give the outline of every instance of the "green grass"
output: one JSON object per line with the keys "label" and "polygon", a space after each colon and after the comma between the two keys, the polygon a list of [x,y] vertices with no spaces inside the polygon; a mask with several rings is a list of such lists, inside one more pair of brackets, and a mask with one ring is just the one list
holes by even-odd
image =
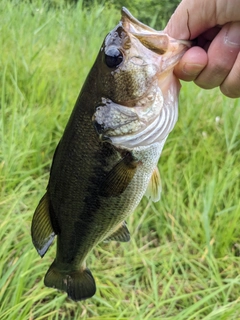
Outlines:
{"label": "green grass", "polygon": [[131,242],[124,244],[112,243],[99,245],[90,256],[88,263],[96,279],[98,290],[92,299],[77,303],[66,298],[66,294],[44,287],[43,277],[55,255],[55,245],[42,260],[31,244],[30,227],[33,212],[46,187],[52,156],[83,82],[95,58],[105,34],[115,25],[119,18],[118,12],[95,5],[91,12],[81,11],[80,5],[76,8],[47,9],[39,2],[17,4],[6,0],[0,2],[0,80],[0,286],[0,319],[102,319],[109,320],[174,319],[178,320],[201,319],[240,319],[240,293],[240,222],[240,101],[224,98],[218,90],[204,91],[191,84],[184,83],[181,91],[179,121],[168,139],[159,163],[163,187],[162,199],[159,203],[153,204],[144,199],[136,211],[127,219],[132,236]]}

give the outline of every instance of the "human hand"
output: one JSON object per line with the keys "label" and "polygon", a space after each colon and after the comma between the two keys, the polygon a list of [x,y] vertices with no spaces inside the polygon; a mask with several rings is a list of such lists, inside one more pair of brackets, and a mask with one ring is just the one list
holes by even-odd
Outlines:
{"label": "human hand", "polygon": [[168,33],[173,38],[186,40],[191,39],[196,39],[198,45],[189,49],[184,55],[177,66],[175,68],[174,72],[178,78],[187,81],[193,81],[202,88],[209,89],[219,86],[223,94],[229,97],[234,98],[240,97],[240,0],[182,0],[182,1],[169,21],[164,31]]}

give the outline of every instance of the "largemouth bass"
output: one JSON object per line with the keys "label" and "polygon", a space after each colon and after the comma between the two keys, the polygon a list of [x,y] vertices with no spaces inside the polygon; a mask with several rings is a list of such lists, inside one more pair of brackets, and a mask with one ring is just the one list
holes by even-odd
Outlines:
{"label": "largemouth bass", "polygon": [[130,240],[130,234],[124,219],[135,209],[145,194],[154,201],[159,201],[161,189],[160,178],[157,166],[161,152],[168,135],[176,123],[178,114],[178,97],[180,83],[173,74],[173,68],[190,45],[188,41],[175,40],[162,31],[157,31],[141,23],[123,7],[121,21],[106,37],[94,64],[80,93],[63,135],[55,151],[46,192],[36,209],[33,217],[31,231],[33,244],[41,257],[46,253],[55,236],[57,236],[57,248],[56,257],[45,276],[44,282],[46,286],[64,290],[72,300],[81,300],[94,296],[96,289],[95,280],[86,265],[86,257],[98,243],[104,240],[113,240],[125,242]]}

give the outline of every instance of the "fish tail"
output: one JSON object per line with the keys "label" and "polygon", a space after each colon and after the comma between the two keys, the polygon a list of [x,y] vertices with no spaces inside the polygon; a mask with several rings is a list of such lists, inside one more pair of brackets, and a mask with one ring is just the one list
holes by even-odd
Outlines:
{"label": "fish tail", "polygon": [[59,269],[56,261],[54,261],[50,267],[48,271],[45,276],[44,283],[47,287],[55,288],[66,292],[71,299],[77,301],[83,300],[91,297],[95,294],[96,290],[96,286],[95,281],[90,270],[87,268],[81,270],[69,272],[63,271]]}

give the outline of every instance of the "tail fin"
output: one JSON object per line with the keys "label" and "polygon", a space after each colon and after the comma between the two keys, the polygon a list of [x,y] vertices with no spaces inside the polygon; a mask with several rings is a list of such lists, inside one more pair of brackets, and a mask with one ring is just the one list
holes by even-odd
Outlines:
{"label": "tail fin", "polygon": [[67,272],[59,270],[56,261],[54,261],[50,268],[45,276],[44,283],[47,287],[51,287],[67,292],[68,296],[73,300],[77,301],[86,299],[91,297],[96,293],[96,288],[95,281],[90,270],[86,268],[82,270],[78,271]]}

